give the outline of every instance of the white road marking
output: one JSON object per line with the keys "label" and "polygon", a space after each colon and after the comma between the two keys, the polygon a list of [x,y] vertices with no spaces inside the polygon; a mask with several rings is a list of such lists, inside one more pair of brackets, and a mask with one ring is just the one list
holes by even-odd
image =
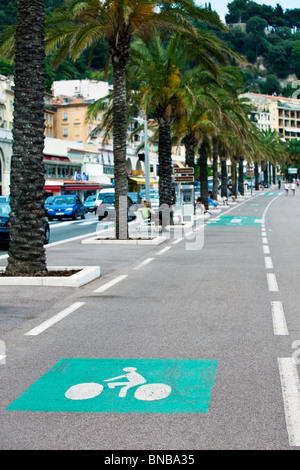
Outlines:
{"label": "white road marking", "polygon": [[270,257],[266,257],[264,258],[265,262],[265,268],[268,269],[273,269],[273,265],[272,258]]}
{"label": "white road marking", "polygon": [[277,335],[289,335],[287,326],[284,312],[282,302],[278,301],[272,301],[271,303],[272,315],[274,334]]}
{"label": "white road marking", "polygon": [[263,245],[263,248],[264,254],[270,254],[270,251],[269,246],[265,245]]}
{"label": "white road marking", "polygon": [[127,277],[127,275],[121,275],[119,276],[113,280],[94,290],[94,292],[98,293],[103,292],[111,287],[121,281]]}
{"label": "white road marking", "polygon": [[8,356],[4,355],[0,355],[0,365],[2,361],[6,359],[5,358]]}
{"label": "white road marking", "polygon": [[276,292],[274,291],[279,291],[277,282],[276,277],[274,273],[268,273],[267,275],[267,279],[268,287],[269,291]]}
{"label": "white road marking", "polygon": [[176,240],[172,242],[172,244],[176,244],[182,241],[184,239],[182,238],[178,238],[180,239],[176,239]]}
{"label": "white road marking", "polygon": [[163,254],[171,248],[171,246],[168,246],[162,249],[162,250],[155,254],[158,255],[162,255]]}
{"label": "white road marking", "polygon": [[283,398],[286,422],[290,447],[291,446],[300,446],[300,384],[296,365],[293,358],[278,358],[278,361]]}
{"label": "white road marking", "polygon": [[141,264],[137,266],[133,269],[137,270],[153,261],[155,259],[153,258],[148,258],[141,263],[139,263]]}
{"label": "white road marking", "polygon": [[266,237],[262,237],[262,240],[263,244],[268,244],[268,241]]}
{"label": "white road marking", "polygon": [[44,331],[76,310],[85,304],[87,302],[76,302],[65,309],[44,322],[38,326],[29,331],[30,332],[25,333],[25,335],[30,336],[34,336],[38,335]]}

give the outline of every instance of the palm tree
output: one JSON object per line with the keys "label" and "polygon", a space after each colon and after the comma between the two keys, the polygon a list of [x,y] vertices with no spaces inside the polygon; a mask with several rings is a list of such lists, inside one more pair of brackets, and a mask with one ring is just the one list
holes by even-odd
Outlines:
{"label": "palm tree", "polygon": [[[126,118],[127,112],[126,89],[126,68],[133,39],[137,37],[148,38],[152,36],[155,28],[164,29],[192,37],[197,37],[196,30],[192,21],[196,19],[224,29],[221,21],[216,13],[196,6],[192,0],[186,0],[159,2],[151,0],[113,0],[109,1],[91,0],[67,0],[64,5],[56,10],[47,22],[47,50],[54,50],[53,59],[53,64],[58,64],[67,57],[76,60],[85,49],[97,45],[100,39],[104,38],[108,45],[108,51],[113,69],[113,140],[115,175],[116,227],[116,238],[128,238],[128,229],[126,215],[127,174],[126,169]],[[119,203],[121,196],[125,202],[123,211]]]}
{"label": "palm tree", "polygon": [[45,218],[44,203],[44,172],[43,159],[44,135],[44,0],[18,0],[17,26],[15,40],[15,77],[13,144],[13,154],[11,164],[11,180],[10,184],[11,216],[10,240],[8,262],[6,272],[7,276],[39,276],[47,273],[44,243]]}

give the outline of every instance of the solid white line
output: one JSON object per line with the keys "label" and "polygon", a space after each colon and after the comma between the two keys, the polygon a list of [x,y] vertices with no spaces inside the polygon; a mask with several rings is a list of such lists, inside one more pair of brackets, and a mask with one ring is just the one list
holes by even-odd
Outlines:
{"label": "solid white line", "polygon": [[160,252],[156,253],[156,255],[162,255],[163,254],[171,248],[171,246],[166,246],[168,247],[163,248]]}
{"label": "solid white line", "polygon": [[267,273],[267,277],[268,287],[269,291],[270,291],[274,292],[279,290],[278,287],[276,277],[274,273],[269,273],[268,275]]}
{"label": "solid white line", "polygon": [[272,315],[274,334],[277,335],[289,335],[287,326],[284,312],[282,302],[278,301],[272,301],[271,303]]}
{"label": "solid white line", "polygon": [[296,364],[292,358],[278,358],[280,376],[282,391],[288,435],[290,446],[300,446],[300,387]]}
{"label": "solid white line", "polygon": [[34,336],[38,335],[44,331],[76,310],[85,304],[87,302],[76,302],[65,309],[44,322],[38,326],[24,334],[30,336]]}
{"label": "solid white line", "polygon": [[133,269],[137,270],[146,265],[155,259],[153,258],[149,258],[145,260],[142,263]]}
{"label": "solid white line", "polygon": [[263,245],[263,248],[264,254],[269,254],[270,252],[269,246],[265,245]]}
{"label": "solid white line", "polygon": [[265,262],[265,268],[268,269],[273,269],[273,265],[272,258],[270,257],[266,257],[264,258]]}
{"label": "solid white line", "polygon": [[93,291],[98,293],[100,292],[103,292],[108,289],[112,286],[116,284],[121,281],[127,277],[127,275],[121,275],[119,276],[113,280],[109,282],[95,290]]}

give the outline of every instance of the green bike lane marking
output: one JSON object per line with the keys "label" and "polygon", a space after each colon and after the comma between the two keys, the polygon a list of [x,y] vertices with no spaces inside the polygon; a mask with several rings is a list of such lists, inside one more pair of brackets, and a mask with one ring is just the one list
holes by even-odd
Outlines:
{"label": "green bike lane marking", "polygon": [[41,377],[5,409],[10,410],[48,412],[105,412],[128,413],[207,413],[217,370],[218,360],[201,359],[197,360],[169,359],[105,359],[63,358]]}
{"label": "green bike lane marking", "polygon": [[257,226],[261,225],[262,221],[262,218],[250,216],[220,216],[218,219],[210,221],[208,220],[207,224],[211,225],[224,226],[235,226],[239,227],[244,226]]}

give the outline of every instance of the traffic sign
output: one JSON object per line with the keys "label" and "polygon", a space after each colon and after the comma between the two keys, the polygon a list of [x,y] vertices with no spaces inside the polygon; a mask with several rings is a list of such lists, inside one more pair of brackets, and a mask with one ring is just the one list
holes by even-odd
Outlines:
{"label": "traffic sign", "polygon": [[174,173],[177,174],[194,174],[194,168],[192,167],[186,167],[184,168],[174,168]]}
{"label": "traffic sign", "polygon": [[77,412],[150,413],[204,413],[208,411],[213,386],[217,370],[218,360],[212,359],[120,359],[74,358],[72,359],[62,359],[34,383],[18,398],[6,410],[38,411],[43,412]]}
{"label": "traffic sign", "polygon": [[179,183],[180,182],[194,182],[194,176],[175,176],[174,181]]}

